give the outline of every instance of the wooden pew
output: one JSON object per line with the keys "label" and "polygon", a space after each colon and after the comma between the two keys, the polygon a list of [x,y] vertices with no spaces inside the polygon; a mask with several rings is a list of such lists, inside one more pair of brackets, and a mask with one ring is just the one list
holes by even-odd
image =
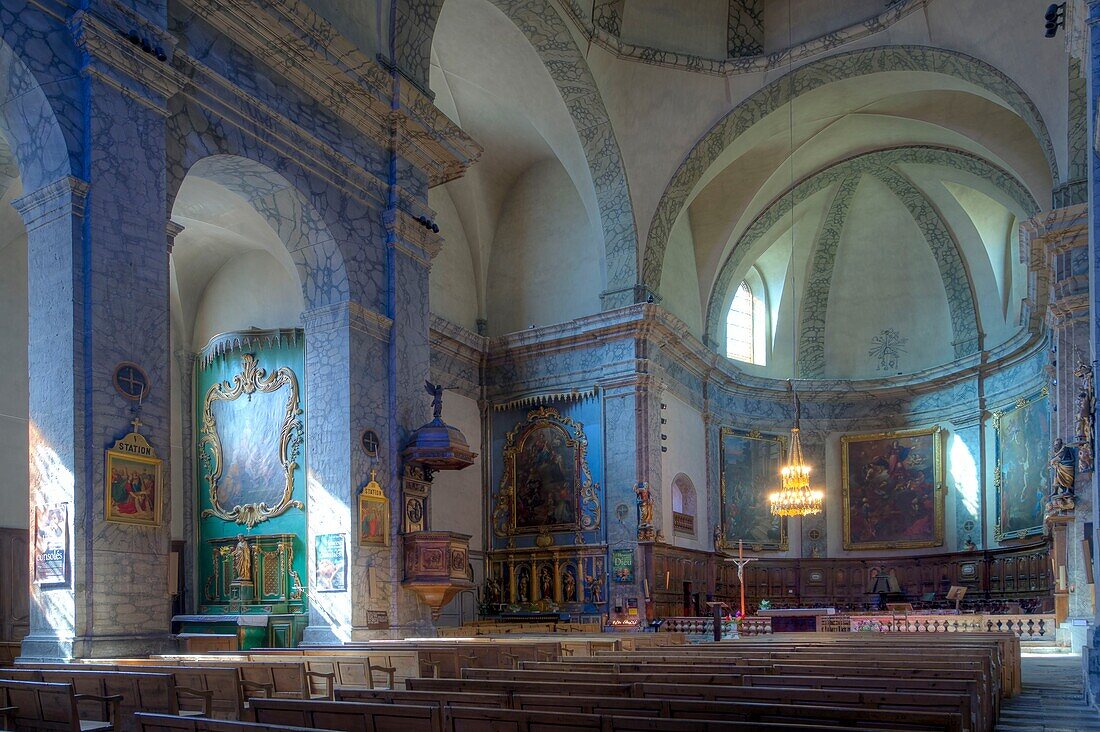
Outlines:
{"label": "wooden pew", "polygon": [[[119,728],[121,698],[97,696],[76,693],[72,685],[26,681],[0,680],[0,705],[5,711],[3,716],[7,718],[6,728],[22,730],[69,730],[73,732],[110,732]],[[93,702],[106,710],[104,720],[81,718],[77,705],[84,701]]]}
{"label": "wooden pew", "polygon": [[337,701],[377,703],[422,704],[434,704],[441,707],[454,705],[471,706],[490,708],[510,708],[510,700],[505,694],[432,691],[387,690],[343,689],[337,688],[336,693]]}
{"label": "wooden pew", "polygon": [[400,729],[404,732],[435,732],[441,728],[442,720],[439,705],[410,705],[283,699],[254,699],[251,705],[250,713],[252,721],[266,725],[280,725],[352,732],[381,729],[390,730]]}
{"label": "wooden pew", "polygon": [[950,732],[961,732],[962,718],[956,713],[919,711],[904,712],[856,707],[809,705],[793,700],[788,704],[756,702],[677,700],[653,698],[620,698],[543,696],[519,694],[513,698],[514,709],[625,716],[647,716],[682,719],[716,719],[746,722],[786,722],[799,721],[809,724],[840,725],[857,729],[902,730],[919,730],[938,729]]}
{"label": "wooden pew", "polygon": [[566,695],[630,696],[632,692],[632,685],[627,683],[614,684],[562,683],[530,682],[506,680],[428,679],[410,679],[406,681],[407,689],[415,691],[465,692],[503,694],[509,698],[517,693],[544,693]]}
{"label": "wooden pew", "polygon": [[148,713],[137,713],[134,718],[139,732],[259,732],[269,730],[273,732],[314,732],[306,728],[267,725],[231,720],[225,720],[197,717],[185,717]]}

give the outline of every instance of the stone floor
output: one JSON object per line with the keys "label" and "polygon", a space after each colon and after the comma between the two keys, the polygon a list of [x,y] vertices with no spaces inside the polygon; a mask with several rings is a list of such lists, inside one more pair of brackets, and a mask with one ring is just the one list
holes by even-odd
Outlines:
{"label": "stone floor", "polygon": [[1058,732],[1074,730],[1100,731],[1100,712],[1087,706],[1083,699],[1081,656],[1066,654],[1049,654],[1035,655],[1027,654],[1023,659],[1023,693],[1017,697],[1004,702],[999,722],[996,728],[997,732]]}

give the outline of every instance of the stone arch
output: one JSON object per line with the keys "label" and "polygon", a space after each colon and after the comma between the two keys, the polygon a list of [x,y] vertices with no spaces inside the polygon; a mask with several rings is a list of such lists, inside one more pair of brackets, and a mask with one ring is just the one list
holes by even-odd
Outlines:
{"label": "stone arch", "polygon": [[[674,530],[692,534],[697,533],[698,505],[697,493],[693,482],[690,477],[683,473],[678,473],[673,479],[671,486],[671,499],[673,515]],[[677,524],[676,514],[681,514],[685,516],[690,516],[691,529],[689,532],[686,527],[680,528]]]}
{"label": "stone arch", "polygon": [[1015,82],[990,64],[960,52],[922,46],[884,46],[843,53],[801,66],[773,81],[741,102],[704,134],[684,159],[664,190],[653,217],[645,244],[642,266],[642,283],[655,291],[659,288],[666,249],[673,226],[691,197],[692,192],[711,166],[735,139],[765,117],[797,97],[834,82],[879,73],[899,71],[925,72],[944,75],[975,85],[1000,100],[1016,113],[1029,127],[1042,149],[1048,165],[1052,182],[1056,185],[1060,179],[1054,148],[1045,124],[1036,106]]}
{"label": "stone arch", "polygon": [[[524,33],[542,61],[559,90],[572,117],[587,160],[598,203],[605,248],[606,290],[602,297],[604,310],[644,300],[644,293],[634,292],[638,279],[638,237],[625,169],[616,137],[596,83],[564,20],[550,3],[533,3],[528,0],[489,0]],[[394,27],[391,34],[396,65],[423,90],[427,90],[432,39],[444,0],[394,0],[392,11]]]}
{"label": "stone arch", "polygon": [[[347,301],[351,295],[343,256],[324,219],[297,188],[280,173],[259,162],[235,155],[218,154],[200,158],[187,169],[187,175],[196,175],[214,182],[236,193],[249,202],[271,227],[286,247],[296,267],[301,284],[305,307],[309,309]],[[180,188],[177,184],[173,191],[173,199]]]}
{"label": "stone arch", "polygon": [[36,75],[11,45],[0,39],[0,136],[4,139],[8,151],[0,161],[0,175],[21,178],[25,192],[33,192],[45,185],[74,174],[73,161],[60,120]]}
{"label": "stone arch", "polygon": [[987,179],[1008,195],[1028,217],[1038,213],[1041,208],[1021,182],[1012,174],[970,153],[944,148],[922,146],[873,151],[841,161],[802,180],[779,196],[752,222],[736,243],[722,265],[709,299],[705,323],[705,333],[712,344],[720,344],[723,316],[729,305],[733,281],[756,242],[778,221],[790,213],[795,201],[801,201],[832,186],[837,186],[810,258],[810,266],[799,316],[799,352],[808,347],[809,362],[802,364],[802,378],[817,376],[824,365],[824,327],[828,296],[828,287],[841,233],[840,227],[860,177],[866,174],[880,177],[908,207],[932,247],[942,275],[952,280],[944,282],[956,332],[954,338],[964,348],[955,355],[964,355],[976,349],[977,307],[972,285],[959,247],[931,205],[890,166],[902,164],[942,165]]}

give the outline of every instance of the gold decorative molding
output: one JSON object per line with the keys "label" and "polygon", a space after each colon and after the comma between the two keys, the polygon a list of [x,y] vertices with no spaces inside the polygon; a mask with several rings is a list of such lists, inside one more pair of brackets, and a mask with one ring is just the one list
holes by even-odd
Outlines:
{"label": "gold decorative molding", "polygon": [[[302,441],[302,429],[299,387],[297,377],[289,367],[281,367],[271,374],[259,366],[255,354],[246,354],[241,356],[242,370],[233,377],[233,382],[223,381],[211,386],[204,398],[198,447],[209,485],[209,499],[212,507],[201,512],[203,518],[214,516],[252,528],[257,524],[282,514],[291,508],[305,509],[303,502],[293,499],[294,473],[298,466],[297,453]],[[289,390],[279,441],[280,460],[285,479],[282,496],[275,506],[270,507],[263,502],[227,507],[222,505],[218,490],[223,470],[222,449],[212,405],[217,401],[230,401],[257,393],[272,393],[286,386]]]}

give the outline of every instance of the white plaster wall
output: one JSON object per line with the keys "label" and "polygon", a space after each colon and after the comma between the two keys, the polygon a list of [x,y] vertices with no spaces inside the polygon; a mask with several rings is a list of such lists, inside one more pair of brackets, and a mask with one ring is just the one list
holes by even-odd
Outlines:
{"label": "white plaster wall", "polygon": [[0,352],[0,399],[0,527],[27,528],[29,507],[28,447],[28,377],[27,373],[28,303],[27,276],[27,235],[19,216],[9,202],[21,194],[21,187],[15,183],[0,199],[0,260],[5,264],[0,269],[0,340]]}
{"label": "white plaster wall", "polygon": [[446,186],[440,186],[429,191],[429,204],[436,212],[436,220],[445,239],[442,251],[433,261],[429,279],[429,299],[432,312],[471,331],[475,330],[479,312],[479,290],[470,246],[453,200]]}
{"label": "white plaster wall", "polygon": [[677,221],[672,229],[660,286],[661,304],[673,314],[682,319],[692,334],[699,338],[703,337],[703,317],[700,290],[696,267],[695,252],[690,222],[690,211],[686,211]]}
{"label": "white plaster wall", "polygon": [[787,48],[790,43],[798,44],[878,15],[885,9],[886,3],[881,0],[850,0],[822,2],[818,0],[768,0],[764,5],[764,44],[766,53],[772,53]]}
{"label": "white plaster wall", "polygon": [[[920,230],[903,204],[878,180],[865,176],[859,184],[837,253],[827,312],[825,346],[825,375],[835,378],[867,378],[917,370],[949,362],[954,358],[951,323],[946,294],[937,265]],[[907,340],[894,372],[879,371],[879,361],[867,353],[874,345],[872,338],[886,329],[895,329]]]}
{"label": "white plaster wall", "polygon": [[588,219],[582,201],[565,170],[555,158],[535,165],[517,180],[505,204],[493,243],[493,258],[489,265],[488,290],[488,326],[490,336],[560,322],[601,311],[599,295],[603,288],[602,262],[603,240]]}
{"label": "white plaster wall", "polygon": [[263,328],[298,327],[304,307],[301,287],[296,273],[289,272],[279,260],[264,251],[250,251],[237,256],[225,264],[209,281],[198,305],[192,342],[195,351],[206,344],[212,336],[223,332],[254,327]]}
{"label": "white plaster wall", "polygon": [[[701,413],[668,391],[661,395],[661,402],[667,406],[660,413],[668,422],[661,426],[661,432],[669,438],[661,443],[669,449],[661,454],[661,480],[660,495],[661,527],[666,541],[675,546],[703,550],[711,550],[713,522],[709,517],[706,466],[706,443],[704,423]],[[683,473],[691,479],[696,491],[697,508],[695,537],[680,536],[673,531],[672,482],[678,473]]]}
{"label": "white plaster wall", "polygon": [[724,58],[727,54],[727,33],[729,5],[728,0],[678,0],[674,4],[663,0],[629,0],[624,6],[621,34],[624,41],[631,43],[712,58]]}

